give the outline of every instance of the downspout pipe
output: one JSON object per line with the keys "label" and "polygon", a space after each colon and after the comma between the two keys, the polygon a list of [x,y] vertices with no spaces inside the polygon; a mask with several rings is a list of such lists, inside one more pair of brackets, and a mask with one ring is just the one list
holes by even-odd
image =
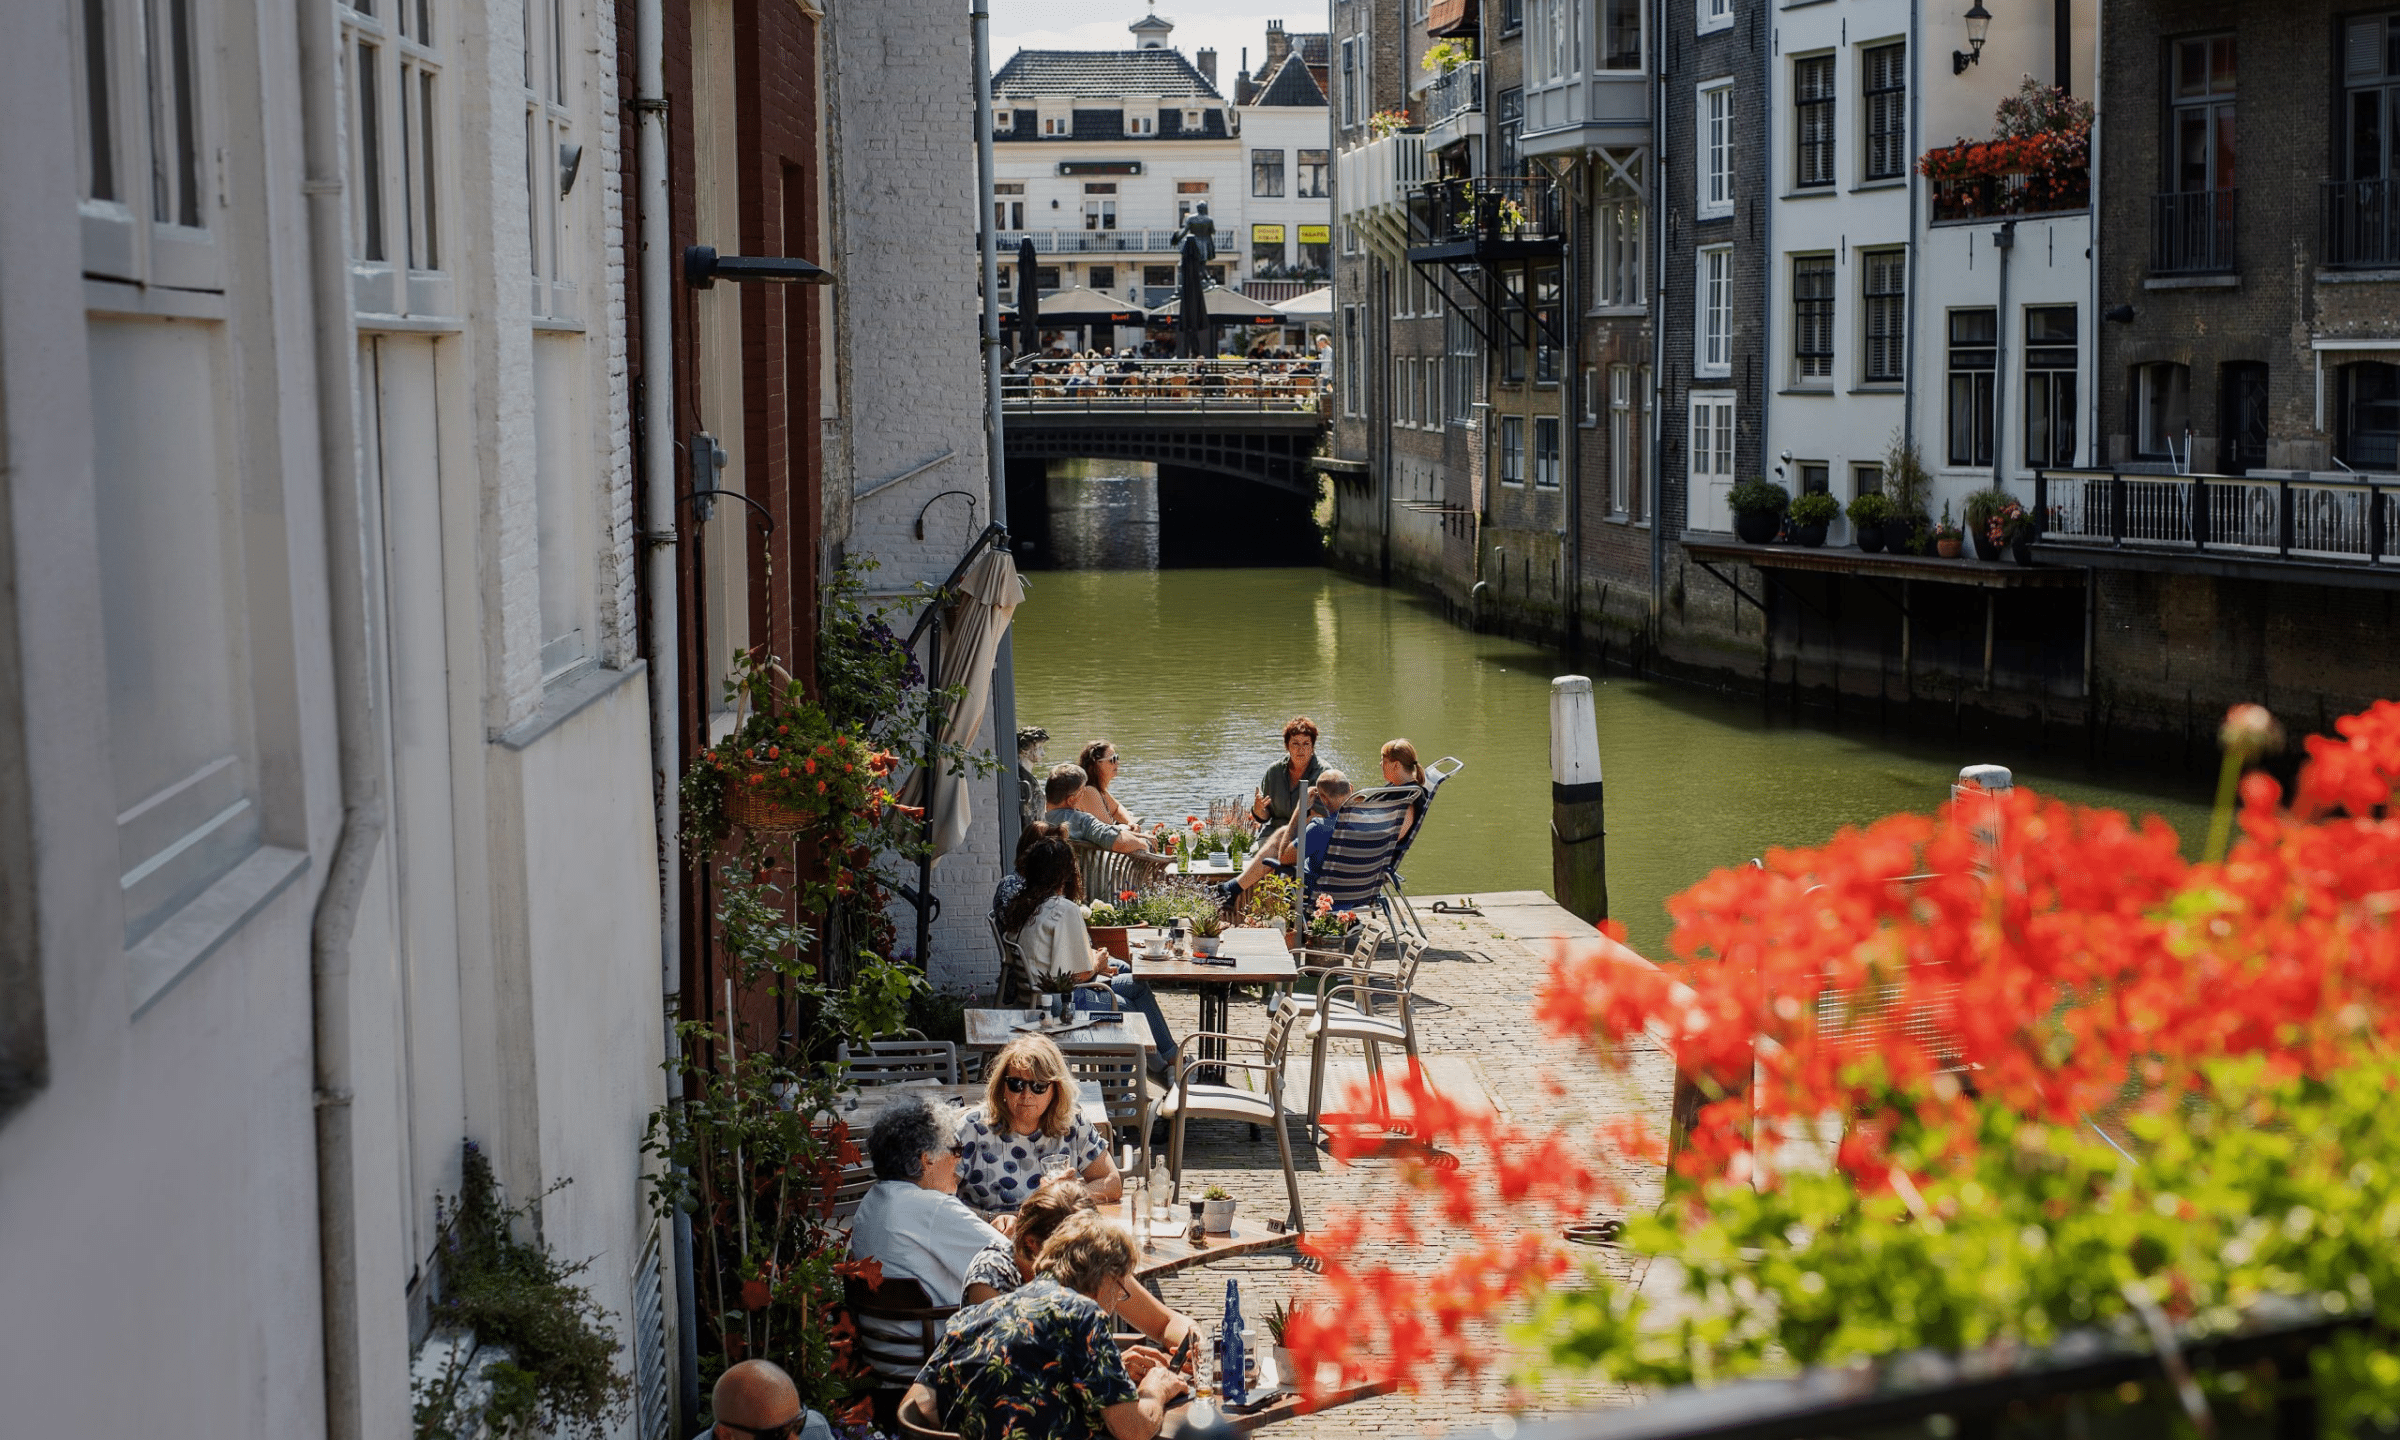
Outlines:
{"label": "downspout pipe", "polygon": [[[1915,443],[1918,393],[1916,358],[1920,325],[1919,256],[1926,238],[1919,225],[1924,180],[1912,176],[1908,181],[1908,237],[1905,282],[1902,445],[1911,447]],[[1921,40],[1921,14],[1924,0],[1911,0],[1906,54],[1912,67],[1927,67]],[[1922,141],[1923,86],[1913,74],[1908,89],[1908,133],[1912,146]]]}
{"label": "downspout pipe", "polygon": [[[675,431],[674,296],[667,97],[664,86],[664,0],[634,0],[636,162],[638,181],[637,275],[640,325],[644,572],[654,807],[659,880],[660,953],[664,1049],[672,1077],[681,1054],[676,1026],[682,1015],[681,874],[678,797],[681,739]],[[698,1412],[698,1318],[690,1216],[678,1211],[672,1223],[672,1261],[675,1283],[679,1413],[687,1425]]]}
{"label": "downspout pipe", "polygon": [[330,5],[306,2],[295,7],[318,432],[318,458],[326,551],[329,631],[341,817],[330,864],[313,912],[310,940],[313,1099],[325,1430],[328,1440],[360,1440],[367,1433],[361,1373],[350,978],[352,938],[386,824],[378,723],[372,689],[373,624],[370,612],[369,507],[362,493],[355,418],[355,335],[349,282],[344,122],[339,46]]}
{"label": "downspout pipe", "polygon": [[[990,523],[1005,532],[1009,522],[1003,403],[1005,348],[998,313],[998,264],[996,220],[992,210],[996,173],[989,10],[987,0],[971,0],[972,58],[976,73],[977,232],[981,281],[982,335],[986,393],[987,478]],[[996,648],[992,689],[995,752],[1005,758],[999,769],[998,856],[1013,855],[1022,817],[1017,765],[1013,761],[1016,728],[1012,636],[1004,631]]]}

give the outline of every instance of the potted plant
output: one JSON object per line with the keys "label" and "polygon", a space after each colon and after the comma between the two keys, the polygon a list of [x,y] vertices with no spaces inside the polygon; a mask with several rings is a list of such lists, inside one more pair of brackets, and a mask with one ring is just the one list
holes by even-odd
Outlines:
{"label": "potted plant", "polygon": [[724,688],[728,706],[741,718],[732,732],[695,758],[680,781],[680,799],[692,838],[701,848],[713,848],[735,827],[763,837],[832,835],[851,817],[880,820],[889,809],[921,817],[921,807],[897,807],[886,785],[898,759],[855,734],[838,729],[823,707],[808,699],[800,683],[760,647],[737,654]]}
{"label": "potted plant", "polygon": [[1789,493],[1780,485],[1770,481],[1754,479],[1734,485],[1727,500],[1733,513],[1735,533],[1746,543],[1767,544],[1774,539],[1790,501]]}
{"label": "potted plant", "polygon": [[1942,558],[1957,558],[1961,552],[1963,537],[1960,527],[1953,521],[1949,505],[1945,502],[1941,518],[1933,527],[1931,535],[1936,553]]}
{"label": "potted plant", "polygon": [[1800,496],[1792,502],[1790,509],[1792,539],[1804,547],[1821,547],[1825,542],[1829,526],[1841,513],[1841,505],[1828,492],[1809,492]]}
{"label": "potted plant", "polygon": [[1428,48],[1421,60],[1421,69],[1429,74],[1446,75],[1474,60],[1474,49],[1472,40],[1446,38],[1438,41]]}
{"label": "potted plant", "polygon": [[1851,523],[1857,548],[1865,553],[1881,553],[1886,547],[1885,524],[1892,515],[1892,503],[1881,493],[1867,492],[1854,497],[1845,511]]}
{"label": "potted plant", "polygon": [[1102,947],[1116,959],[1130,959],[1129,928],[1142,923],[1138,910],[1139,895],[1134,890],[1120,891],[1114,901],[1096,901],[1085,908],[1087,929],[1093,944]]}
{"label": "potted plant", "polygon": [[1043,975],[1039,982],[1042,1000],[1039,1008],[1051,1018],[1062,1022],[1071,1016],[1073,1008],[1073,994],[1077,984],[1072,976],[1064,973]]}
{"label": "potted plant", "polygon": [[1926,504],[1932,480],[1916,444],[1896,429],[1888,443],[1884,464],[1884,492],[1893,508],[1884,523],[1886,548],[1894,552],[1924,553],[1918,534],[1926,526]]}
{"label": "potted plant", "polygon": [[1237,1201],[1220,1186],[1210,1185],[1203,1193],[1203,1228],[1207,1233],[1221,1235],[1229,1234],[1233,1227]]}
{"label": "potted plant", "polygon": [[2033,562],[2029,546],[2039,533],[2033,514],[2013,500],[1988,517],[1984,532],[1989,538],[1996,558],[1999,551],[2006,550],[2018,564],[2030,566]]}
{"label": "potted plant", "polygon": [[1999,516],[2007,510],[2022,514],[2022,505],[2004,489],[1990,488],[1975,492],[1966,499],[1964,511],[1964,529],[1978,559],[1988,562],[1997,560],[2006,542]]}
{"label": "potted plant", "polygon": [[1262,1317],[1262,1323],[1270,1342],[1270,1349],[1277,1377],[1283,1387],[1294,1390],[1299,1389],[1290,1352],[1285,1343],[1286,1331],[1292,1315],[1292,1308],[1288,1301],[1279,1300],[1270,1304]]}
{"label": "potted plant", "polygon": [[1193,933],[1193,950],[1198,955],[1212,957],[1217,955],[1221,948],[1221,938],[1225,923],[1222,909],[1213,896],[1204,896],[1205,906],[1193,909],[1187,917]]}

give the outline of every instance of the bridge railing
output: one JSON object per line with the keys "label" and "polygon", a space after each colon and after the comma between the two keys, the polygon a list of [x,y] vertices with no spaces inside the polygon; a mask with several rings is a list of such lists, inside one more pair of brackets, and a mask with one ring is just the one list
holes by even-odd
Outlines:
{"label": "bridge railing", "polygon": [[1003,407],[1013,413],[1322,415],[1329,388],[1315,360],[1157,360],[1107,359],[1092,361],[1038,359],[1021,362],[1003,376]]}

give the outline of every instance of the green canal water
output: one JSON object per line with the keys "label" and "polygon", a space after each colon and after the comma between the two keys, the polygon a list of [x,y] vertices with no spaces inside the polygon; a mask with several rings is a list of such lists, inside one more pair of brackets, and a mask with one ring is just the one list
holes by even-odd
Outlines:
{"label": "green canal water", "polygon": [[[1549,889],[1548,683],[1567,667],[1549,651],[1455,627],[1420,599],[1323,569],[1089,568],[1033,572],[1014,626],[1019,723],[1047,726],[1051,761],[1071,760],[1087,740],[1108,739],[1125,757],[1116,793],[1137,817],[1179,819],[1212,798],[1247,797],[1276,756],[1283,721],[1304,712],[1320,725],[1327,762],[1371,784],[1381,742],[1405,735],[1426,759],[1456,755],[1466,766],[1444,789],[1404,870],[1411,894]],[[1964,763],[2007,764],[2023,784],[2082,803],[2161,816],[2193,847],[2206,828],[2206,794],[2167,789],[2149,777],[2094,775],[2063,756],[1983,742],[1969,752],[1878,733],[1767,719],[1758,703],[1666,683],[1603,676],[1594,687],[1608,806],[1607,862],[1612,912],[1644,953],[1664,954],[1665,900],[1715,868],[1742,863],[1771,846],[1811,844],[1899,809],[1931,810]],[[1052,482],[1054,536],[1074,527],[1111,542],[1080,549],[1098,563],[1139,566],[1156,555],[1111,487],[1085,480],[1074,491],[1101,491],[1109,504],[1061,507],[1062,485]]]}

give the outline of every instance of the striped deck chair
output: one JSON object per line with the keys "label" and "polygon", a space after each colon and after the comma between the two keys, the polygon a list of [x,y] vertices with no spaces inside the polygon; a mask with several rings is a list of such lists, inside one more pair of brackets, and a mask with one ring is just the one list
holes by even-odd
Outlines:
{"label": "striped deck chair", "polygon": [[1298,900],[1300,917],[1314,915],[1319,895],[1327,898],[1335,911],[1376,912],[1384,917],[1387,929],[1398,930],[1398,920],[1386,890],[1403,847],[1402,825],[1423,794],[1422,786],[1384,786],[1359,790],[1337,812],[1323,862],[1314,875],[1303,874]]}
{"label": "striped deck chair", "polygon": [[1463,769],[1464,763],[1455,757],[1446,756],[1425,767],[1426,780],[1422,797],[1417,803],[1417,820],[1400,841],[1386,888],[1387,902],[1384,909],[1396,916],[1404,914],[1408,925],[1421,937],[1427,936],[1425,929],[1404,892],[1404,881],[1398,867],[1405,859],[1407,852],[1424,829],[1431,805],[1442,784]]}

